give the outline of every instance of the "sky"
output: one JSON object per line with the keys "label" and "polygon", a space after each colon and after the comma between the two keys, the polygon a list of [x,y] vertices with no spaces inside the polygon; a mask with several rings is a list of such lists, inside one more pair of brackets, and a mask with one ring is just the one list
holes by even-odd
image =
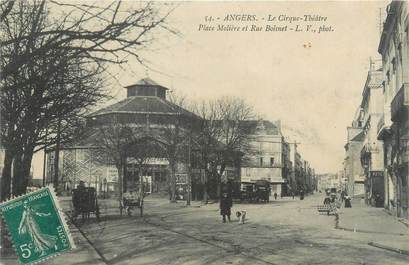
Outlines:
{"label": "sky", "polygon": [[[169,5],[162,3],[156,5],[163,10],[175,8],[167,20],[167,24],[178,31],[178,36],[162,30],[155,33],[155,39],[149,49],[141,52],[141,56],[148,62],[149,69],[140,65],[137,61],[130,58],[128,63],[120,68],[112,67],[111,73],[117,77],[110,87],[115,102],[126,97],[126,90],[122,87],[135,83],[141,78],[148,77],[179,94],[185,95],[191,101],[216,98],[225,95],[243,98],[254,107],[259,116],[272,121],[281,120],[283,133],[289,142],[299,142],[299,151],[304,159],[308,161],[317,173],[337,172],[342,169],[346,139],[346,127],[350,125],[360,101],[369,66],[369,57],[380,57],[377,51],[380,35],[379,22],[384,20],[384,11],[388,2],[378,1],[353,2],[349,1],[337,2],[246,2],[174,2]],[[301,25],[311,24],[315,27],[325,24],[332,27],[333,31],[320,33],[286,31],[288,32],[242,32],[198,31],[199,24],[203,24],[206,16],[223,19],[227,14],[238,14],[255,15],[259,21],[254,23],[248,22],[223,23],[237,26],[274,24],[291,27],[298,23],[272,22],[265,22],[269,15],[278,17],[282,15],[291,17],[309,15],[318,15],[327,18],[325,22],[301,23]],[[33,166],[35,177],[42,176],[42,155],[36,155]]]}

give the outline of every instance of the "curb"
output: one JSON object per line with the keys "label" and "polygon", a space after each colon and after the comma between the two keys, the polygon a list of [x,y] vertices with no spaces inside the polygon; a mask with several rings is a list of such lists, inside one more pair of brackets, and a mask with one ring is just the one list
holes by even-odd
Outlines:
{"label": "curb", "polygon": [[394,219],[395,217],[397,221],[409,228],[409,220],[403,219],[405,218],[400,218],[394,215],[387,209],[383,209],[384,212],[390,216],[394,217]]}
{"label": "curb", "polygon": [[404,225],[409,228],[409,224],[408,221],[407,221],[404,219],[398,219],[398,221]]}
{"label": "curb", "polygon": [[368,245],[382,249],[390,251],[401,254],[409,256],[409,251],[400,249],[398,248],[391,247],[381,244],[373,242],[369,242]]}
{"label": "curb", "polygon": [[[94,247],[92,243],[89,239],[79,227],[73,222],[71,222],[71,224],[79,233],[85,241],[90,247],[91,249],[95,251],[96,255],[100,258],[98,260],[104,264],[108,264],[108,262],[106,259],[99,250]],[[67,216],[68,217],[71,219],[71,216],[67,213],[65,213]]]}
{"label": "curb", "polygon": [[374,231],[358,229],[346,228],[341,226],[337,226],[334,228],[341,230],[353,232],[365,233],[382,234],[392,235],[399,236],[404,236],[407,234],[397,233],[392,233],[384,232]]}

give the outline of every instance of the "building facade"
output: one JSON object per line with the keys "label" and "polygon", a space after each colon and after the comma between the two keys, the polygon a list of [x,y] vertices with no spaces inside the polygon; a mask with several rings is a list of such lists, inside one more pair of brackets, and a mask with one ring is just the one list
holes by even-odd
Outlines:
{"label": "building facade", "polygon": [[345,187],[345,191],[351,196],[364,196],[365,192],[364,184],[365,180],[364,170],[360,161],[361,153],[362,148],[364,139],[364,135],[362,127],[361,113],[360,108],[358,108],[351,126],[347,127],[347,142],[344,147],[345,148],[344,169]]}
{"label": "building facade", "polygon": [[360,158],[365,177],[365,194],[366,202],[373,206],[383,207],[385,195],[384,188],[384,175],[383,152],[383,142],[377,139],[377,126],[382,117],[383,109],[382,86],[382,69],[376,62],[371,60],[370,69],[368,72],[367,79],[362,94],[362,99],[360,109],[359,121],[361,121],[363,137],[362,148],[360,151]]}
{"label": "building facade", "polygon": [[378,47],[378,51],[382,57],[384,114],[378,125],[378,138],[384,141],[384,155],[385,197],[384,206],[398,217],[409,218],[408,210],[409,200],[408,178],[409,168],[409,117],[408,113],[409,103],[409,35],[408,2],[404,1],[392,1],[387,7],[387,16],[385,20],[380,42]]}
{"label": "building facade", "polygon": [[336,188],[337,190],[340,189],[339,180],[339,178],[337,174],[332,174],[329,173],[325,174],[320,174],[316,175],[317,189],[319,192],[324,193],[327,189]]}
{"label": "building facade", "polygon": [[250,151],[244,155],[241,167],[241,182],[254,182],[258,180],[267,180],[270,184],[272,194],[276,193],[285,196],[289,193],[288,185],[290,174],[290,165],[288,144],[285,140],[281,132],[281,127],[279,122],[274,123],[264,120],[259,120],[257,121],[248,121],[248,123],[253,123],[249,126],[256,128],[250,138]]}

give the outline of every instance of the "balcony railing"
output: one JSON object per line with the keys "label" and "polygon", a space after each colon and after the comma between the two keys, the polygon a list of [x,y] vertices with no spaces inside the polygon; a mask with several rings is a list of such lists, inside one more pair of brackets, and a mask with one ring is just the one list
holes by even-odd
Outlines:
{"label": "balcony railing", "polygon": [[396,121],[400,119],[401,113],[403,109],[409,107],[409,83],[404,83],[397,93],[393,99],[391,103],[391,117],[392,121]]}

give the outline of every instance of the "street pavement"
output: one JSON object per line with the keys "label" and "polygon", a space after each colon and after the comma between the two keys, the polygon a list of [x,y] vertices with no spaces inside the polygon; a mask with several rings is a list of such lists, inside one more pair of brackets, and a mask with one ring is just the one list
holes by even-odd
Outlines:
{"label": "street pavement", "polygon": [[401,222],[395,217],[391,216],[382,208],[367,207],[362,201],[357,200],[352,203],[353,208],[342,208],[339,213],[339,221],[336,228],[355,232],[359,234],[363,237],[368,236],[371,241],[370,244],[388,250],[409,254],[409,229],[407,224]]}
{"label": "street pavement", "polygon": [[[408,228],[381,209],[367,207],[358,201],[353,203],[353,208],[340,208],[337,219],[335,215],[318,214],[316,206],[322,204],[323,194],[315,194],[302,200],[289,198],[278,199],[267,204],[234,203],[232,211],[246,210],[248,219],[245,224],[239,224],[233,215],[231,223],[222,223],[217,203],[204,205],[194,201],[190,207],[185,207],[185,202],[169,203],[165,198],[147,197],[145,203],[144,217],[139,217],[139,212],[135,212],[133,216],[120,217],[116,202],[112,200],[100,200],[103,215],[99,223],[92,219],[77,224],[83,233],[73,231],[74,237],[82,243],[79,250],[64,254],[44,264],[204,264],[372,264],[408,264],[409,256],[397,251],[408,249]],[[67,201],[63,200],[64,208],[69,209]]]}

